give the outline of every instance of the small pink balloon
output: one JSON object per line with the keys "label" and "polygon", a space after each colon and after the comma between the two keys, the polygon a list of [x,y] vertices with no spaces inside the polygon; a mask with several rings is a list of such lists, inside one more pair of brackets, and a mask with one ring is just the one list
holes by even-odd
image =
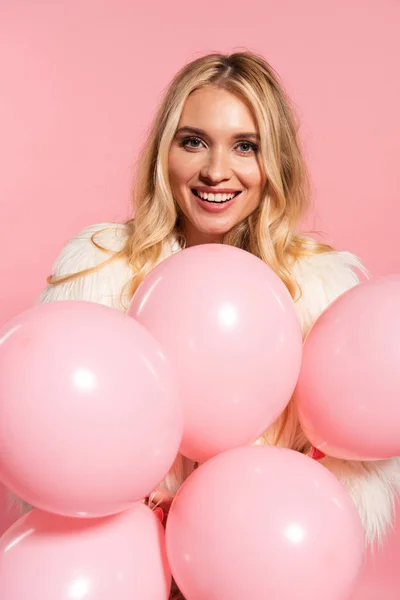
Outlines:
{"label": "small pink balloon", "polygon": [[165,551],[164,530],[158,518],[144,504],[136,504],[129,511],[101,519],[73,519],[49,514],[36,509],[24,516],[5,533],[0,540],[0,597],[4,600],[31,600],[35,598],[42,600],[167,600],[169,596],[171,577]]}
{"label": "small pink balloon", "polygon": [[89,302],[65,301],[37,306],[11,320],[0,333],[0,478],[9,489],[29,503],[44,510],[69,516],[103,516],[123,510],[152,491],[166,475],[177,455],[182,435],[183,417],[173,372],[158,343],[140,324],[117,310]]}
{"label": "small pink balloon", "polygon": [[184,431],[180,452],[193,460],[201,462],[227,449],[252,442],[272,424],[285,408],[294,390],[300,367],[302,351],[302,332],[291,296],[279,277],[262,261],[248,252],[221,244],[209,244],[190,248],[175,254],[158,265],[136,291],[129,313],[149,330],[159,340],[176,371],[184,408]]}
{"label": "small pink balloon", "polygon": [[338,298],[322,315],[308,334],[304,347],[303,362],[295,395],[297,400],[300,420],[305,433],[314,446],[326,454],[340,458],[359,460],[384,459],[400,455],[400,276],[390,276],[361,283]]}
{"label": "small pink balloon", "polygon": [[361,569],[364,552],[364,533],[356,508],[348,494],[335,476],[316,461],[292,450],[262,446],[250,446],[231,450],[217,456],[200,466],[182,485],[170,509],[166,530],[167,554],[173,575],[186,600],[237,600],[263,598],[278,600],[348,600]]}

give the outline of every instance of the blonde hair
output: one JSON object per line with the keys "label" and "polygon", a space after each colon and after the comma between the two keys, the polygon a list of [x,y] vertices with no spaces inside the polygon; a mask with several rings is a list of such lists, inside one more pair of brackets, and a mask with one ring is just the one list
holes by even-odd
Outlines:
{"label": "blonde hair", "polygon": [[[302,153],[298,132],[299,127],[293,109],[276,72],[261,56],[251,52],[239,52],[229,55],[213,53],[197,59],[182,68],[175,76],[169,86],[160,105],[138,163],[133,196],[135,216],[124,224],[128,227],[128,239],[122,251],[112,254],[104,265],[117,258],[125,258],[132,267],[135,274],[130,290],[131,296],[159,260],[165,240],[172,235],[178,235],[183,248],[185,244],[179,211],[173,197],[168,175],[168,155],[185,102],[191,93],[204,86],[214,86],[239,94],[252,108],[258,125],[260,137],[260,157],[267,181],[263,198],[257,210],[225,235],[224,243],[245,249],[265,261],[277,274],[285,284],[294,299],[299,292],[290,267],[293,261],[302,256],[331,251],[331,247],[298,233],[297,229],[302,218],[308,210],[311,193],[307,169]],[[90,269],[58,279],[49,278],[48,283],[55,284],[89,273]],[[93,236],[92,242],[100,248]]]}
{"label": "blonde hair", "polygon": [[[205,86],[216,86],[240,95],[252,109],[258,125],[260,140],[260,159],[267,181],[263,197],[257,210],[225,235],[223,243],[247,250],[267,263],[282,280],[294,299],[298,298],[300,290],[290,268],[298,257],[332,251],[332,247],[300,234],[298,230],[299,224],[309,207],[310,185],[298,133],[299,127],[294,111],[276,72],[261,56],[251,52],[237,52],[229,55],[214,53],[199,58],[183,67],[172,80],[159,107],[138,163],[133,198],[135,217],[126,222],[128,236],[124,249],[111,255],[100,267],[118,258],[124,258],[131,266],[135,275],[130,284],[129,297],[133,295],[139,285],[159,261],[165,240],[174,234],[185,245],[179,210],[174,200],[168,174],[168,154],[186,101],[191,93]],[[88,274],[93,268],[58,279],[49,278],[48,283],[55,284]],[[279,428],[282,432],[288,418],[286,413]],[[93,236],[92,241],[99,247]]]}

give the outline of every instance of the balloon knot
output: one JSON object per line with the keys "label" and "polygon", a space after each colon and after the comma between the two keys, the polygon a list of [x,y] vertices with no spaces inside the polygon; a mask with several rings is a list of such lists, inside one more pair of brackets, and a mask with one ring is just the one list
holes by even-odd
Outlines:
{"label": "balloon knot", "polygon": [[316,448],[317,447],[312,446],[308,454],[309,457],[315,460],[319,460],[325,457],[326,456],[323,452]]}

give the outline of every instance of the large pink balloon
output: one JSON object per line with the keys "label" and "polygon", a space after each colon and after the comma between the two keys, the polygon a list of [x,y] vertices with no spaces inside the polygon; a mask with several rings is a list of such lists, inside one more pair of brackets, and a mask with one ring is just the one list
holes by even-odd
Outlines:
{"label": "large pink balloon", "polygon": [[0,539],[0,596],[2,600],[89,600],[167,600],[171,583],[171,577],[165,551],[164,530],[158,518],[144,504],[136,504],[129,511],[101,519],[74,519],[61,517],[42,512],[36,509],[15,523]]}
{"label": "large pink balloon", "polygon": [[360,519],[351,499],[336,477],[316,461],[292,450],[262,446],[249,446],[228,451],[213,458],[199,467],[181,487],[170,509],[166,531],[167,553],[173,575],[187,600],[230,600],[257,599],[292,600],[348,600],[362,566],[364,550],[364,535]]}
{"label": "large pink balloon", "polygon": [[148,276],[136,292],[129,312],[159,340],[176,369],[185,412],[184,431],[181,452],[192,460],[203,461],[224,450],[253,441],[271,425],[285,408],[295,387],[301,363],[302,335],[294,304],[287,289],[275,273],[263,262],[251,254],[237,248],[218,244],[210,244],[190,248],[175,254],[164,261]]}
{"label": "large pink balloon", "polygon": [[353,288],[337,299],[316,322],[305,341],[303,362],[296,392],[299,414],[303,429],[313,445],[325,453],[340,458],[360,460],[383,459],[400,455],[400,275],[368,281]]}
{"label": "large pink balloon", "polygon": [[396,525],[387,535],[382,546],[370,548],[367,553],[363,569],[355,590],[351,596],[351,600],[399,600],[400,580],[399,558],[400,556],[400,506],[398,503],[396,515]]}
{"label": "large pink balloon", "polygon": [[182,432],[182,413],[173,372],[158,343],[140,324],[118,311],[95,303],[70,301],[39,305],[15,318],[0,332],[0,478],[8,488],[34,506],[51,512],[72,516],[102,516],[123,510],[152,491],[166,475],[178,453]]}

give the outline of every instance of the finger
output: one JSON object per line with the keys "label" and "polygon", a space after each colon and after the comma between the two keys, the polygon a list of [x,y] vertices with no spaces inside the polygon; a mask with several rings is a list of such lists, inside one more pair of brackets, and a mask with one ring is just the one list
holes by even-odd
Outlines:
{"label": "finger", "polygon": [[148,505],[152,508],[159,506],[161,504],[171,504],[174,497],[175,496],[168,491],[163,489],[158,488],[152,492],[149,497],[148,501]]}

